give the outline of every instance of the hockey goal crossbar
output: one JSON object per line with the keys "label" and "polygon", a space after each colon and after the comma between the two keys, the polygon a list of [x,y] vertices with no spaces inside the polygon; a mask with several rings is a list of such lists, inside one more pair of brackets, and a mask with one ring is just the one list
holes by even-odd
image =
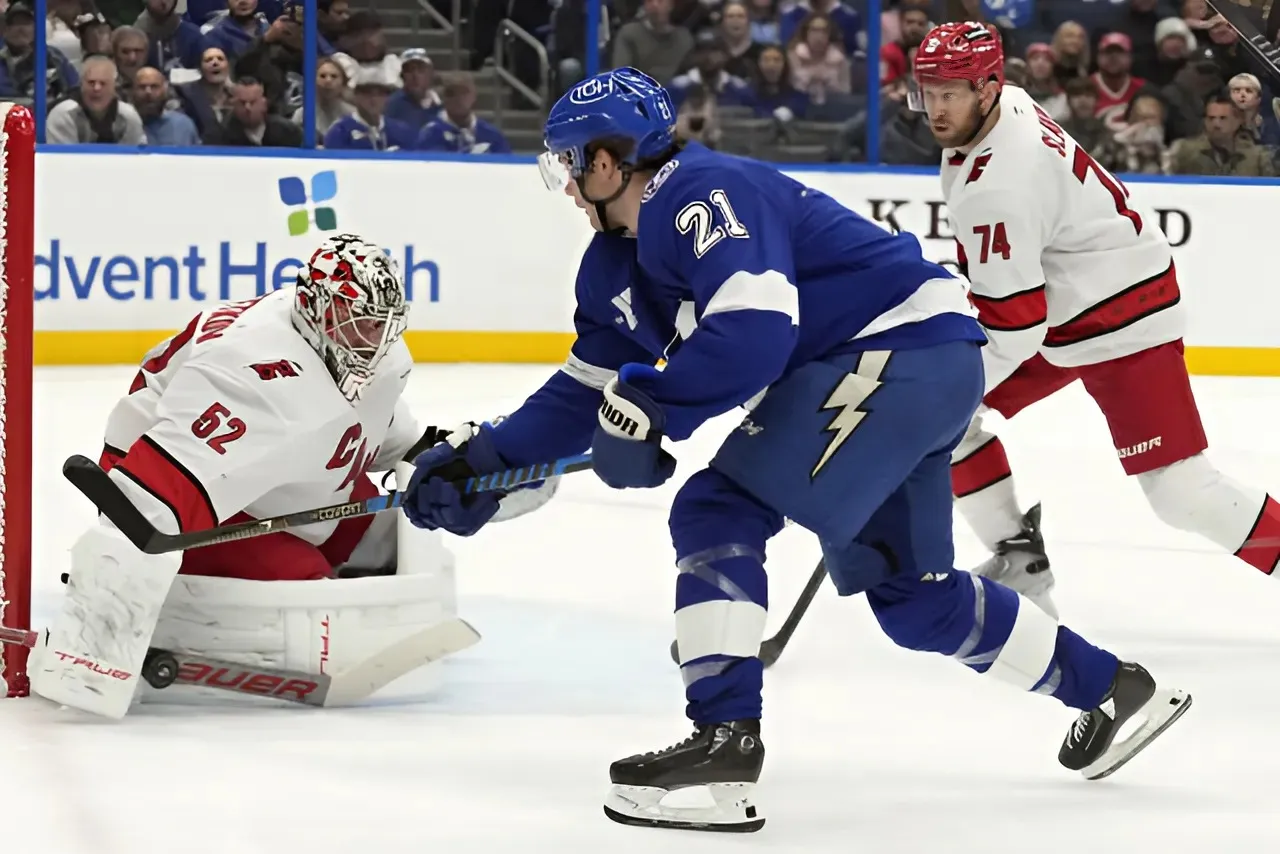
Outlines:
{"label": "hockey goal crossbar", "polygon": [[[137,508],[103,469],[90,459],[81,455],[72,455],[63,465],[63,475],[139,550],[148,554],[163,554],[265,535],[270,533],[317,523],[362,516],[399,508],[402,502],[402,493],[398,491],[367,499],[185,533],[167,534],[159,531]],[[550,478],[592,468],[590,454],[581,454],[547,463],[510,469],[456,482],[464,494],[506,491]]]}

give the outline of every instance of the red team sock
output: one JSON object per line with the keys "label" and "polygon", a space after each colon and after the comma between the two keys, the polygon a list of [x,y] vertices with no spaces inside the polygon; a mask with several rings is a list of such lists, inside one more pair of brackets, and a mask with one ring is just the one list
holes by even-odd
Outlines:
{"label": "red team sock", "polygon": [[1280,560],[1280,504],[1268,494],[1255,522],[1244,543],[1234,554],[1246,563],[1269,575],[1273,574]]}

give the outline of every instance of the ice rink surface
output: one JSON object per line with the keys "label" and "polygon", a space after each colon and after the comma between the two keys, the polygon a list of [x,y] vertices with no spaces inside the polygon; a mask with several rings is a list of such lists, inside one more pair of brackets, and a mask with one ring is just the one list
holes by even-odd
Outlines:
{"label": "ice rink surface", "polygon": [[[714,835],[622,827],[601,815],[610,760],[663,747],[687,736],[679,675],[669,659],[674,568],[665,522],[673,490],[611,492],[587,473],[568,478],[556,500],[537,513],[449,544],[458,553],[461,609],[485,640],[447,664],[448,688],[429,698],[338,711],[143,706],[117,725],[78,717],[34,699],[0,703],[0,850],[9,854],[433,854],[796,852],[951,854],[1139,854],[1259,854],[1280,850],[1280,725],[1280,586],[1196,538],[1161,526],[1120,470],[1102,420],[1078,384],[1024,413],[1003,430],[1025,505],[1040,497],[1064,623],[1194,693],[1194,708],[1179,724],[1112,779],[1090,784],[1057,766],[1056,751],[1075,714],[1051,700],[991,683],[948,659],[899,650],[880,633],[863,599],[839,599],[827,585],[766,684],[764,737],[769,753],[756,801],[769,824],[754,836]],[[97,457],[104,418],[134,369],[41,369],[36,390],[35,619],[42,625],[55,610],[72,540],[93,519],[89,504],[57,474],[63,458],[77,452]],[[1215,462],[1237,476],[1280,492],[1280,451],[1273,450],[1280,409],[1280,381],[1196,378]],[[419,366],[409,390],[422,422],[446,424],[508,412],[548,374],[545,366]],[[774,630],[818,559],[812,536],[793,528],[776,538],[769,552]],[[739,417],[731,414],[675,448],[682,480],[700,467]],[[962,522],[957,531],[962,568],[984,556]]]}

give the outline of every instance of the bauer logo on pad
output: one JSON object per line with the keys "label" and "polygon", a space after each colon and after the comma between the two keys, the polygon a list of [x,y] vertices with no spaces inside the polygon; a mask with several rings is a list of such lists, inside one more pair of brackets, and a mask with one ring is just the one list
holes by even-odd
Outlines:
{"label": "bauer logo on pad", "polygon": [[324,204],[333,201],[338,193],[336,171],[326,170],[311,176],[309,190],[303,178],[294,176],[280,178],[278,182],[279,195],[282,203],[293,210],[288,213],[287,224],[289,236],[305,235],[313,224],[317,231],[334,231],[338,228],[335,209]]}

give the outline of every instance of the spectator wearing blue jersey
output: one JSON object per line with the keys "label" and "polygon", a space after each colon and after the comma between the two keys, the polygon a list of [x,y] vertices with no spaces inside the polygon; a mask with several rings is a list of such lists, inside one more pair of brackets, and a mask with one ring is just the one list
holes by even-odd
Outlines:
{"label": "spectator wearing blue jersey", "polygon": [[132,97],[132,103],[141,118],[148,145],[158,147],[183,147],[201,145],[201,139],[193,121],[181,111],[167,109],[169,98],[168,84],[165,75],[155,68],[145,67],[135,75]]}
{"label": "spectator wearing blue jersey", "polygon": [[317,8],[318,12],[317,25],[319,36],[330,43],[335,44],[345,32],[347,21],[351,13],[348,0],[317,0]]}
{"label": "spectator wearing blue jersey", "polygon": [[[27,2],[11,2],[4,14],[4,45],[0,49],[0,98],[34,98],[37,75],[35,71],[35,15]],[[47,72],[39,76],[45,80],[47,95],[51,104],[74,90],[79,84],[79,75],[62,53],[53,47],[47,47],[46,60]]]}
{"label": "spectator wearing blue jersey", "polygon": [[510,145],[499,129],[475,115],[476,89],[470,74],[462,73],[447,82],[442,90],[443,110],[438,117],[423,128],[416,142],[417,149],[422,151],[476,154],[505,154],[511,152]]}
{"label": "spectator wearing blue jersey", "polygon": [[757,116],[762,118],[773,117],[785,123],[804,116],[808,106],[808,97],[793,86],[790,79],[790,70],[785,52],[779,45],[767,45],[761,50],[756,71],[753,77],[753,105]]}
{"label": "spectator wearing blue jersey", "polygon": [[804,20],[812,14],[820,14],[829,17],[840,32],[838,40],[850,54],[862,48],[865,42],[860,15],[850,6],[837,0],[801,0],[792,7],[782,12],[779,17],[780,29],[779,33],[781,43],[786,44],[791,43]]}
{"label": "spectator wearing blue jersey", "polygon": [[443,107],[443,101],[433,87],[435,76],[434,65],[426,50],[419,48],[409,48],[401,54],[401,88],[392,93],[387,105],[386,117],[405,123],[418,132],[430,122],[437,118]]}
{"label": "spectator wearing blue jersey", "polygon": [[147,9],[139,16],[135,26],[148,35],[147,65],[165,72],[175,68],[199,68],[201,56],[206,48],[204,37],[199,28],[182,16],[178,9],[178,0],[147,0]]}
{"label": "spectator wearing blue jersey", "polygon": [[258,12],[259,0],[227,0],[227,14],[205,33],[206,42],[210,46],[220,47],[233,62],[241,54],[247,52],[252,45],[266,34],[269,24],[265,16]]}
{"label": "spectator wearing blue jersey", "polygon": [[[226,0],[187,0],[185,17],[204,31],[214,26],[229,14]],[[281,15],[283,0],[259,0],[257,11],[263,15],[269,22]]]}
{"label": "spectator wearing blue jersey", "polygon": [[408,125],[385,115],[388,100],[395,87],[378,69],[361,69],[357,74],[353,88],[354,113],[338,120],[324,136],[324,147],[329,150],[409,150],[415,147],[416,131]]}
{"label": "spectator wearing blue jersey", "polygon": [[698,46],[692,54],[693,67],[670,82],[669,90],[673,101],[678,108],[691,88],[697,86],[706,90],[719,106],[751,106],[755,99],[747,82],[728,73],[725,69],[729,56],[726,45],[717,38]]}
{"label": "spectator wearing blue jersey", "polygon": [[750,0],[749,8],[751,19],[750,27],[752,40],[757,43],[766,45],[771,44],[779,45],[783,43],[777,9],[777,0]]}

